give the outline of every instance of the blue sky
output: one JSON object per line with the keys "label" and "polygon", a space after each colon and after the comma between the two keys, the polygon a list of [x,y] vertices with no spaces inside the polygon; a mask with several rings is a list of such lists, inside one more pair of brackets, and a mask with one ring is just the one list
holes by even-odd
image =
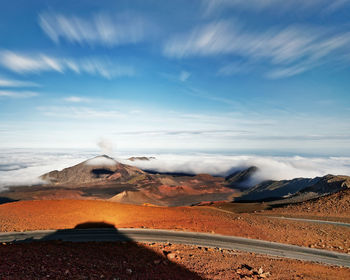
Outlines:
{"label": "blue sky", "polygon": [[2,2],[0,15],[0,148],[95,148],[98,142],[108,142],[118,150],[159,151],[217,151],[333,155],[350,155],[350,20],[350,1],[302,0],[285,1],[279,0],[262,1],[258,0],[134,1],[14,1]]}

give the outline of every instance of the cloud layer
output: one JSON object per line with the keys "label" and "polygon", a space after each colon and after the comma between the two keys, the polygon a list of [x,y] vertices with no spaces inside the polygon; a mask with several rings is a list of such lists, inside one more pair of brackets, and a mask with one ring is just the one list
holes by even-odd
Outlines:
{"label": "cloud layer", "polygon": [[214,175],[226,176],[235,171],[244,169],[253,166],[257,166],[259,170],[252,179],[252,184],[258,183],[264,180],[276,180],[291,179],[301,177],[312,178],[318,176],[323,176],[328,174],[341,175],[350,175],[350,158],[330,157],[312,157],[308,158],[299,156],[287,157],[256,156],[254,155],[241,155],[233,156],[209,154],[183,155],[167,154],[152,154],[157,159],[149,161],[133,161],[135,162],[124,161],[124,163],[131,164],[144,169],[149,169],[164,172],[181,172],[193,174],[207,173]]}
{"label": "cloud layer", "polygon": [[[248,155],[235,155],[231,156],[216,154],[194,154],[190,155],[172,154],[140,154],[143,156],[155,156],[156,160],[146,161],[136,161],[132,162],[125,159],[131,156],[135,156],[135,154],[118,153],[114,155],[117,160],[130,165],[134,165],[140,168],[147,169],[151,169],[163,172],[181,172],[198,174],[201,173],[208,173],[214,175],[227,175],[234,171],[253,166],[257,166],[260,170],[256,175],[252,183],[256,183],[268,179],[280,180],[283,179],[292,179],[298,177],[308,177],[323,176],[327,174],[344,175],[350,175],[350,157],[301,157],[297,156],[291,157],[271,157]],[[59,170],[79,163],[100,154],[98,152],[88,151],[75,151],[51,150],[49,153],[41,150],[0,150],[0,189],[4,189],[6,186],[42,183],[37,177],[52,170]]]}

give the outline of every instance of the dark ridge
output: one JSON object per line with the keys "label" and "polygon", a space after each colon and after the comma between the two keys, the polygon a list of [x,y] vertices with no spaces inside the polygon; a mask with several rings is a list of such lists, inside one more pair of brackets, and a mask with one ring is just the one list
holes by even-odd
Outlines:
{"label": "dark ridge", "polygon": [[18,201],[19,200],[15,200],[7,197],[0,197],[0,206],[2,204],[14,202]]}
{"label": "dark ridge", "polygon": [[285,198],[281,197],[269,197],[258,199],[246,199],[238,197],[239,198],[235,198],[233,202],[236,203],[248,203],[265,202],[270,202],[282,200]]}
{"label": "dark ridge", "polygon": [[228,181],[238,175],[239,175],[239,179],[235,181],[238,183],[244,181],[249,178],[252,174],[258,171],[258,167],[254,166],[252,166],[246,169],[243,169],[237,170],[232,173],[224,178]]}
{"label": "dark ridge", "polygon": [[176,172],[159,172],[159,171],[143,169],[143,171],[154,175],[168,175],[178,177],[193,177],[197,175],[192,173]]}

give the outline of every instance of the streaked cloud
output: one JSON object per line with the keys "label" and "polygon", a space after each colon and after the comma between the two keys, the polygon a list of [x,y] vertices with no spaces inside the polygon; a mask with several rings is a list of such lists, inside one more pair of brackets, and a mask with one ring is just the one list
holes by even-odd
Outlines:
{"label": "streaked cloud", "polygon": [[126,116],[125,114],[117,110],[100,110],[95,108],[89,107],[62,106],[43,106],[36,109],[46,116],[62,118],[79,119],[116,119],[125,118]]}
{"label": "streaked cloud", "polygon": [[40,87],[40,85],[36,83],[28,81],[15,80],[11,79],[4,78],[0,77],[0,87]]}
{"label": "streaked cloud", "polygon": [[150,22],[141,16],[128,13],[118,14],[114,16],[111,16],[105,13],[96,14],[89,17],[70,16],[57,13],[52,13],[44,12],[39,15],[39,25],[43,30],[55,43],[59,43],[61,39],[72,43],[76,43],[82,45],[103,45],[109,47],[128,44],[133,44],[145,40],[151,32],[151,26]]}
{"label": "streaked cloud", "polygon": [[[272,66],[283,66],[284,70],[279,69],[273,70],[270,76],[274,78],[295,75],[305,71],[317,65],[321,65],[333,60],[339,55],[350,52],[347,47],[350,42],[350,32],[338,33],[333,30],[325,30],[308,26],[292,25],[282,28],[273,27],[261,32],[252,31],[242,27],[239,23],[230,21],[222,20],[203,25],[199,25],[187,33],[175,35],[166,42],[164,48],[164,54],[167,56],[177,58],[217,56],[233,55],[245,59],[249,63],[261,61],[269,63]],[[233,66],[228,66],[219,70],[221,74],[227,74],[239,70]]]}
{"label": "streaked cloud", "polygon": [[235,62],[232,62],[222,66],[223,67],[220,67],[217,73],[220,76],[229,76],[237,74],[242,74],[248,73],[254,70],[255,68],[253,63],[249,62],[246,62],[239,61]]}
{"label": "streaked cloud", "polygon": [[27,98],[34,97],[40,95],[36,92],[28,91],[10,91],[0,90],[0,99],[1,97],[16,98]]}
{"label": "streaked cloud", "polygon": [[311,12],[316,10],[316,8],[318,12],[333,12],[346,6],[350,4],[350,0],[336,0],[332,1],[324,0],[312,0],[308,1],[302,0],[293,0],[291,1],[277,0],[215,0],[202,0],[202,6],[203,10],[206,15],[211,14],[215,12],[220,12],[224,10],[230,9],[237,9],[253,11],[259,12],[263,10],[271,10],[275,13],[287,12],[292,10],[303,11],[307,11]]}
{"label": "streaked cloud", "polygon": [[300,65],[292,66],[291,67],[279,68],[273,70],[267,73],[266,76],[268,78],[275,79],[289,77],[302,73],[306,71],[312,67],[303,66],[301,63]]}
{"label": "streaked cloud", "polygon": [[154,136],[158,135],[169,136],[183,135],[184,136],[194,136],[192,135],[198,136],[202,135],[219,136],[243,136],[249,132],[245,130],[222,129],[203,130],[200,130],[196,129],[198,130],[157,130],[141,131],[143,130],[137,131],[128,131],[118,132],[115,134],[120,135],[137,135]]}
{"label": "streaked cloud", "polygon": [[116,77],[129,76],[134,76],[134,70],[132,66],[118,64],[107,58],[97,58],[93,57],[78,59],[65,58],[52,56],[43,53],[31,54],[26,54],[14,52],[6,50],[7,51],[0,51],[0,65],[14,72],[21,74],[48,72],[53,72],[64,73],[68,71],[72,71],[78,74],[86,73],[92,75],[100,76],[109,79]]}

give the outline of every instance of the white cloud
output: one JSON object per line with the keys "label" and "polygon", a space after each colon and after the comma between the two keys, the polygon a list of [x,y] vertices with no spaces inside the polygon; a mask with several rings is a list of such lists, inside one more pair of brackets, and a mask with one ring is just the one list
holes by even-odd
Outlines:
{"label": "white cloud", "polygon": [[[184,154],[155,153],[150,154],[146,153],[137,153],[143,156],[155,156],[157,159],[150,161],[136,161],[132,162],[126,159],[136,154],[124,153],[119,152],[113,156],[120,162],[146,169],[151,169],[163,172],[207,173],[215,175],[227,175],[233,171],[252,166],[257,166],[260,170],[254,178],[254,183],[267,179],[273,179],[277,180],[288,179],[292,179],[298,177],[308,177],[323,176],[327,174],[342,175],[350,175],[350,157],[299,157],[301,156],[280,157],[249,155],[197,154],[184,155]],[[59,170],[77,164],[100,154],[96,151],[80,150],[59,150],[51,149],[48,151],[41,149],[2,149],[0,152],[0,190],[7,186],[21,184],[19,185],[41,183],[43,182],[37,178],[41,175],[52,170]],[[106,160],[103,158],[97,158],[97,162],[92,161],[93,164],[116,164],[113,160]]]}
{"label": "white cloud", "polygon": [[27,81],[14,80],[10,79],[2,78],[0,76],[0,87],[39,87],[40,85],[36,83]]}
{"label": "white cloud", "polygon": [[5,67],[15,72],[22,73],[28,72],[32,72],[53,71],[51,70],[61,71],[61,67],[59,66],[58,62],[53,59],[41,54],[34,57],[29,55],[24,55],[9,51],[2,51],[0,54],[1,59],[0,63]]}
{"label": "white cloud", "polygon": [[290,1],[280,0],[202,0],[203,11],[205,15],[209,15],[216,12],[220,12],[229,9],[239,9],[259,12],[263,10],[273,10],[274,13],[288,12],[292,10],[314,12],[312,11],[323,12],[333,12],[346,6],[349,5],[350,1],[348,0],[336,0],[332,1],[326,0],[311,0],[307,1],[303,0],[294,0]]}
{"label": "white cloud", "polygon": [[[169,39],[164,46],[164,54],[169,57],[182,58],[197,56],[234,55],[244,59],[250,64],[259,60],[263,60],[272,65],[282,66],[289,69],[285,69],[283,74],[280,69],[269,75],[273,77],[284,76],[291,76],[305,71],[313,67],[333,60],[340,54],[350,52],[346,48],[350,42],[350,33],[333,34],[328,30],[323,30],[305,26],[293,25],[283,28],[271,28],[262,32],[256,32],[242,29],[237,22],[231,22],[222,20],[204,25],[198,26],[188,33],[176,35]],[[221,74],[228,74],[231,70],[229,65],[228,68],[220,69]],[[237,70],[233,68],[233,73]]]}
{"label": "white cloud", "polygon": [[181,71],[180,75],[179,76],[179,80],[182,82],[184,82],[188,80],[188,79],[191,75],[192,74],[186,71]]}
{"label": "white cloud", "polygon": [[85,73],[105,77],[103,78],[111,79],[115,77],[130,76],[134,76],[134,70],[132,66],[123,65],[113,62],[109,59],[97,58],[69,59],[51,56],[42,53],[29,55],[10,51],[0,51],[0,65],[14,72],[22,74],[31,73],[37,73],[50,71],[64,73],[69,70],[78,74]]}
{"label": "white cloud", "polygon": [[114,17],[104,14],[96,14],[88,18],[83,18],[75,16],[69,16],[61,14],[44,12],[39,15],[39,23],[44,32],[57,44],[60,40],[64,39],[72,43],[95,45],[102,45],[110,47],[120,45],[136,43],[145,40],[148,36],[152,28],[150,22],[139,15],[127,13],[115,15]]}
{"label": "white cloud", "polygon": [[62,106],[63,107],[55,106],[46,106],[36,108],[46,116],[63,118],[78,119],[116,119],[125,118],[125,114],[119,111],[115,110],[99,110],[94,108],[86,107]]}
{"label": "white cloud", "polygon": [[91,99],[83,97],[74,96],[70,96],[62,99],[65,100],[63,101],[74,103],[86,103],[91,101]]}
{"label": "white cloud", "polygon": [[132,162],[125,160],[123,162],[143,169],[154,170],[161,172],[180,172],[197,174],[204,173],[215,175],[226,176],[236,170],[247,168],[251,166],[256,166],[260,169],[253,179],[253,183],[257,183],[263,180],[276,180],[291,179],[299,177],[303,177],[312,178],[318,176],[323,176],[328,174],[341,175],[350,175],[350,158],[346,157],[305,157],[295,156],[287,157],[247,155],[236,155],[232,156],[228,155],[206,154],[183,155],[175,154],[151,154],[157,159],[150,161],[136,161]]}
{"label": "white cloud", "polygon": [[268,78],[275,79],[289,77],[296,75],[303,72],[307,71],[309,67],[306,67],[301,65],[298,65],[294,66],[282,68],[279,68],[271,71],[266,74],[267,79]]}
{"label": "white cloud", "polygon": [[25,98],[34,97],[40,95],[36,92],[28,91],[8,91],[0,90],[0,99],[1,97],[18,98]]}
{"label": "white cloud", "polygon": [[60,170],[66,167],[74,165],[79,163],[86,159],[96,155],[96,153],[76,151],[75,152],[58,150],[60,151],[51,150],[46,152],[41,149],[35,150],[22,150],[13,149],[9,150],[0,150],[0,190],[5,188],[6,186],[17,185],[39,184],[44,182],[37,177],[52,170]]}
{"label": "white cloud", "polygon": [[85,162],[86,165],[95,166],[115,166],[119,163],[113,159],[101,156],[97,156],[97,157],[90,159]]}

